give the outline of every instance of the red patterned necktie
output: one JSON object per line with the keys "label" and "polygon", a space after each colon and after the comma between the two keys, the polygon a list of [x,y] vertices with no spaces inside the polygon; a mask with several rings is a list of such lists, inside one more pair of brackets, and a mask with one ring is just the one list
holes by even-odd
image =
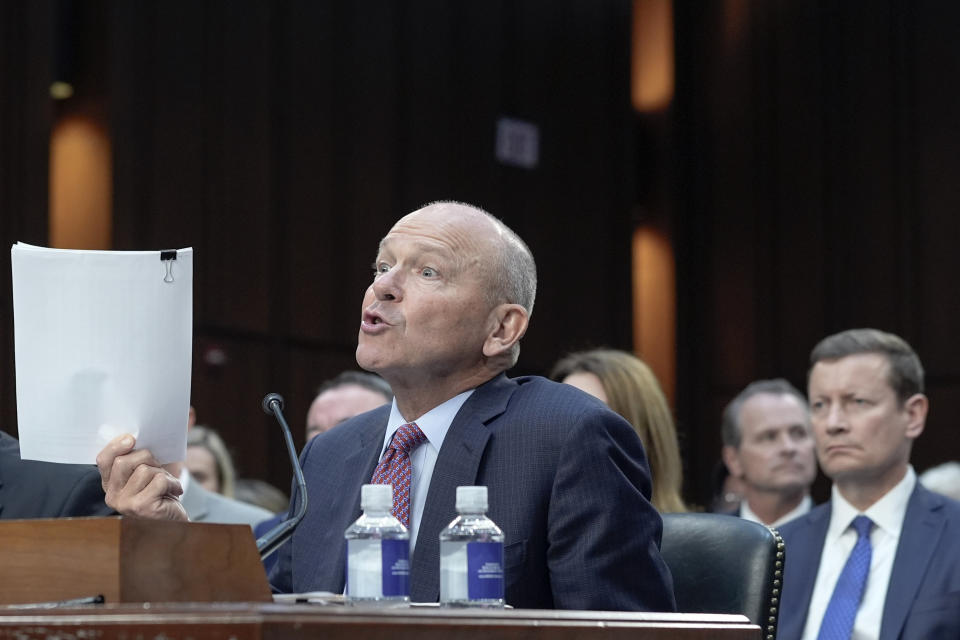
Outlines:
{"label": "red patterned necktie", "polygon": [[409,453],[428,439],[415,423],[408,423],[399,427],[385,453],[374,471],[371,481],[374,484],[391,484],[393,488],[393,515],[409,530],[410,500],[411,466]]}

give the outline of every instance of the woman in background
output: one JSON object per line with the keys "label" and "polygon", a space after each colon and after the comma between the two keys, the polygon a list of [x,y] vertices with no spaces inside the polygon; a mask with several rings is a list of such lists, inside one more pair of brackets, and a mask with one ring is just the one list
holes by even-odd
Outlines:
{"label": "woman in background", "polygon": [[629,422],[638,434],[645,448],[651,472],[653,485],[652,505],[661,512],[683,512],[688,511],[681,497],[682,479],[682,468],[676,431],[670,408],[654,374],[644,362],[630,353],[609,349],[598,349],[569,354],[558,362],[551,373],[551,378],[578,388],[600,399]]}
{"label": "woman in background", "polygon": [[224,442],[217,432],[207,427],[196,425],[189,429],[187,438],[186,465],[193,479],[207,490],[232,498],[234,497],[236,474],[232,458]]}

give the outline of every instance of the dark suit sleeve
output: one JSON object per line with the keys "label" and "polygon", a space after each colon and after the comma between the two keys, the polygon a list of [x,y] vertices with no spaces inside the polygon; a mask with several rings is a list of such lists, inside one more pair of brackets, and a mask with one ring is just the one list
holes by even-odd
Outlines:
{"label": "dark suit sleeve", "polygon": [[555,606],[559,608],[658,611],[676,610],[671,577],[659,551],[663,520],[649,502],[651,491],[650,475],[642,445],[630,425],[611,412],[589,409],[583,419],[575,421],[563,446],[551,497],[548,521],[548,563]]}
{"label": "dark suit sleeve", "polygon": [[[274,593],[293,593],[293,540],[291,539],[282,544],[267,560],[265,565],[271,589]],[[299,462],[305,473],[309,473],[310,465],[308,458],[315,445],[321,438],[317,437],[307,442],[299,457]],[[277,515],[281,519],[292,516],[296,508],[295,499],[299,492],[295,476],[291,481],[291,496],[290,507],[285,515]],[[310,509],[310,499],[311,491],[308,486],[308,514]],[[318,499],[318,495],[314,493],[314,500]],[[268,531],[263,531],[257,535],[263,535]],[[303,526],[305,522],[301,522],[297,527]]]}
{"label": "dark suit sleeve", "polygon": [[[269,583],[273,593],[293,593],[292,578],[292,548],[293,544],[291,540],[288,540],[281,545],[269,556],[263,560]],[[286,516],[278,515],[276,520],[266,523],[270,526],[256,534],[258,538],[264,535]],[[296,488],[295,483],[292,489],[292,495],[295,495]]]}
{"label": "dark suit sleeve", "polygon": [[272,559],[272,566],[267,569],[270,586],[273,593],[292,593],[292,545],[289,540],[276,550],[268,559]]}
{"label": "dark suit sleeve", "polygon": [[90,468],[79,474],[74,485],[66,493],[60,512],[57,516],[66,517],[93,516],[102,516],[115,515],[115,512],[106,505],[99,472],[96,468]]}

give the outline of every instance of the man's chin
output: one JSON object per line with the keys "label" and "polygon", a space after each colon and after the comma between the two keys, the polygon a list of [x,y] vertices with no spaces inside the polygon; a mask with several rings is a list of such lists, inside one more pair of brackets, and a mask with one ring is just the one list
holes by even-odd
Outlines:
{"label": "man's chin", "polygon": [[363,347],[365,345],[359,345],[356,351],[356,361],[358,366],[366,371],[378,374],[382,376],[384,371],[389,368],[387,360],[382,355],[377,353],[372,349]]}
{"label": "man's chin", "polygon": [[783,494],[806,493],[813,480],[807,481],[804,479],[792,479],[788,481],[782,481],[774,485],[765,487],[765,490],[771,493]]}
{"label": "man's chin", "polygon": [[373,371],[368,358],[364,357],[359,348],[358,349],[355,356],[356,363],[359,367],[367,371]]}
{"label": "man's chin", "polygon": [[356,349],[355,358],[358,366],[367,371],[375,371],[376,362],[376,358],[369,347],[365,345],[361,342]]}

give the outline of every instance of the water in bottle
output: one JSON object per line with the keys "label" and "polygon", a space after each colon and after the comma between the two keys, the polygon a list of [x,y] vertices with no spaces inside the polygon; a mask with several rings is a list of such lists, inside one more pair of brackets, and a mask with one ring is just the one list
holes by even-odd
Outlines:
{"label": "water in bottle", "polygon": [[361,488],[361,507],[364,514],[345,531],[347,548],[346,571],[346,601],[351,604],[362,604],[385,605],[409,602],[409,532],[391,513],[393,500],[391,484],[368,484]]}
{"label": "water in bottle", "polygon": [[504,607],[503,532],[485,515],[488,508],[488,495],[486,486],[463,486],[456,489],[456,508],[459,515],[440,533],[440,606],[461,607]]}

